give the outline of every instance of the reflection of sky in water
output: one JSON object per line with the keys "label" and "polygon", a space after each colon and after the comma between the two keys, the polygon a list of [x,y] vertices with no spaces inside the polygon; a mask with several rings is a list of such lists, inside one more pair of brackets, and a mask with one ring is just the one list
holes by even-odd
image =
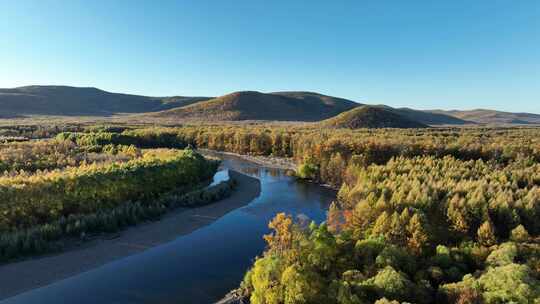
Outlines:
{"label": "reflection of sky in water", "polygon": [[[6,303],[124,303],[212,303],[233,288],[237,287],[245,272],[252,263],[254,258],[263,252],[265,244],[261,236],[269,232],[267,223],[279,212],[305,216],[317,221],[324,221],[326,208],[335,196],[335,192],[313,184],[297,182],[282,170],[263,168],[231,156],[224,156],[222,168],[230,168],[261,179],[261,195],[248,204],[225,215],[214,222],[176,240],[136,255],[121,259],[94,270],[6,301]],[[226,178],[227,173],[221,173],[214,181]]]}
{"label": "reflection of sky in water", "polygon": [[229,169],[220,169],[218,172],[217,171],[213,177],[213,180],[211,184],[208,187],[214,186],[222,182],[222,181],[226,181],[229,180]]}

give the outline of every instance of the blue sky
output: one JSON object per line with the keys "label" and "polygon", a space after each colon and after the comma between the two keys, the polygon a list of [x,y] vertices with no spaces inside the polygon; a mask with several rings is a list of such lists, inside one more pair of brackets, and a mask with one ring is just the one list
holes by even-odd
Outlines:
{"label": "blue sky", "polygon": [[288,90],[308,90],[351,99],[360,102],[427,109],[455,109],[492,108],[497,110],[540,112],[540,0],[501,1],[464,0],[458,1],[296,1],[232,0],[154,1],[56,0],[33,1],[14,0],[0,2],[0,87],[12,87],[33,84],[61,84],[79,86],[94,86],[110,91],[159,96],[168,95],[193,95],[216,96],[239,90],[277,91]]}

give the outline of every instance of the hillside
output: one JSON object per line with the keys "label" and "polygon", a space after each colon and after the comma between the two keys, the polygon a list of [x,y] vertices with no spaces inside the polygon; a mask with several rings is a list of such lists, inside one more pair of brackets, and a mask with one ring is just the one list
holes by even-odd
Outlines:
{"label": "hillside", "polygon": [[204,97],[152,97],[124,94],[112,93],[94,88],[85,88],[62,86],[27,86],[11,89],[0,89],[0,117],[11,117],[23,115],[67,115],[71,116],[82,115],[91,115],[106,116],[118,113],[139,113],[163,110],[186,105],[199,101],[209,99]]}
{"label": "hillside", "polygon": [[431,125],[457,125],[474,124],[474,122],[443,113],[430,112],[426,111],[416,110],[408,108],[397,108],[392,110],[399,114],[404,116],[412,120],[420,122],[424,124]]}
{"label": "hillside", "polygon": [[402,115],[398,114],[390,108],[375,106],[361,106],[340,114],[335,117],[320,122],[322,126],[340,128],[348,128],[352,129],[363,128],[422,128],[427,127],[427,125],[410,119]]}
{"label": "hillside", "polygon": [[[44,116],[52,115],[67,116],[100,116],[104,117],[123,113],[136,114],[145,119],[187,120],[200,121],[232,121],[255,120],[295,121],[322,121],[362,105],[351,100],[310,92],[298,91],[263,93],[252,91],[241,91],[219,97],[186,97],[182,96],[162,97],[153,97],[109,92],[90,87],[50,86],[26,86],[9,89],[0,89],[0,118],[17,118],[29,115]],[[540,124],[540,115],[528,113],[513,113],[482,109],[467,111],[454,110],[450,111],[436,110],[424,111],[407,108],[393,108],[381,105],[385,109],[411,121],[427,125],[505,124],[514,125]]]}
{"label": "hillside", "polygon": [[321,103],[324,105],[331,107],[340,113],[351,109],[362,104],[346,99],[337,97],[329,96],[317,93],[312,92],[296,91],[291,91],[287,92],[275,92],[270,94],[283,96],[291,98],[301,99],[309,106],[317,106]]}
{"label": "hillside", "polygon": [[529,113],[515,113],[491,110],[487,109],[478,109],[474,110],[465,111],[455,110],[448,111],[438,110],[429,111],[432,113],[449,115],[458,118],[482,124],[523,124],[521,125],[530,124],[540,124],[540,115]]}
{"label": "hillside", "polygon": [[237,92],[187,106],[160,112],[148,114],[149,117],[198,120],[232,121],[245,120],[266,120],[289,121],[317,121],[332,117],[344,111],[346,111],[358,106],[359,104],[349,100],[308,92],[291,92],[263,93],[252,91],[245,91],[241,92]]}

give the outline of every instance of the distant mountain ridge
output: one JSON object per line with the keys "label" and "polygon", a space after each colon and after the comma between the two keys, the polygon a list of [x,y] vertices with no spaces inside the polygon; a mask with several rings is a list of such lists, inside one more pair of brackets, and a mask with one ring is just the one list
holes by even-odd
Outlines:
{"label": "distant mountain ridge", "polygon": [[105,116],[120,113],[138,113],[163,110],[186,105],[210,98],[204,97],[185,97],[181,96],[165,97],[151,97],[127,94],[113,93],[90,87],[46,86],[26,86],[10,89],[0,89],[0,116],[39,115],[66,115],[70,116],[81,115],[101,115]]}
{"label": "distant mountain ridge", "polygon": [[265,93],[253,91],[242,91],[229,94],[187,106],[150,114],[148,116],[153,117],[195,120],[229,121],[252,120],[300,121],[318,121],[331,117],[360,105],[354,101],[333,97],[311,92],[287,92]]}
{"label": "distant mountain ridge", "polygon": [[[267,93],[252,91],[241,91],[218,97],[189,97],[185,96],[153,97],[109,92],[91,87],[49,86],[26,86],[9,89],[0,89],[0,118],[14,118],[32,115],[87,116],[109,116],[117,114],[136,114],[138,118],[161,119],[180,122],[185,120],[230,121],[259,120],[292,121],[301,121],[312,122],[325,120],[363,105],[351,100],[305,91],[290,91]],[[469,111],[417,110],[406,108],[397,108],[382,105],[374,107],[381,107],[397,115],[392,116],[399,121],[407,120],[426,125],[463,125],[486,124],[506,124],[515,125],[540,124],[540,115],[528,113],[513,113],[482,109]],[[371,115],[388,118],[390,114],[379,115],[384,111],[370,110]]]}
{"label": "distant mountain ridge", "polygon": [[412,120],[418,121],[428,125],[460,125],[473,124],[476,123],[462,118],[447,114],[410,109],[411,108],[397,108],[393,110],[402,115]]}
{"label": "distant mountain ridge", "polygon": [[484,109],[477,109],[473,110],[451,110],[447,111],[443,110],[437,110],[425,111],[427,112],[452,116],[461,119],[481,124],[517,124],[521,125],[536,124],[540,124],[540,115],[531,113],[516,113]]}

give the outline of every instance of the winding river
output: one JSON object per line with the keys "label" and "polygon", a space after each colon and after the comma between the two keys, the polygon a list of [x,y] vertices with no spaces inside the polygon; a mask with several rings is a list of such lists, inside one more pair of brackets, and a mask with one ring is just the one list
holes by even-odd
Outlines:
{"label": "winding river", "polygon": [[[327,207],[335,195],[334,191],[309,183],[297,182],[283,170],[266,168],[229,155],[214,154],[223,160],[222,165],[223,170],[231,169],[259,179],[260,183],[260,191],[257,196],[244,204],[215,217],[207,216],[206,223],[182,235],[176,237],[171,241],[105,264],[97,268],[70,277],[46,286],[28,291],[2,301],[2,303],[21,304],[75,303],[80,304],[93,303],[213,303],[237,286],[255,257],[263,251],[265,244],[261,236],[269,232],[267,224],[276,213],[283,212],[320,221],[324,219]],[[223,178],[226,174],[222,172],[216,177]],[[218,208],[211,205],[207,208]],[[196,214],[192,216],[204,216]]]}

